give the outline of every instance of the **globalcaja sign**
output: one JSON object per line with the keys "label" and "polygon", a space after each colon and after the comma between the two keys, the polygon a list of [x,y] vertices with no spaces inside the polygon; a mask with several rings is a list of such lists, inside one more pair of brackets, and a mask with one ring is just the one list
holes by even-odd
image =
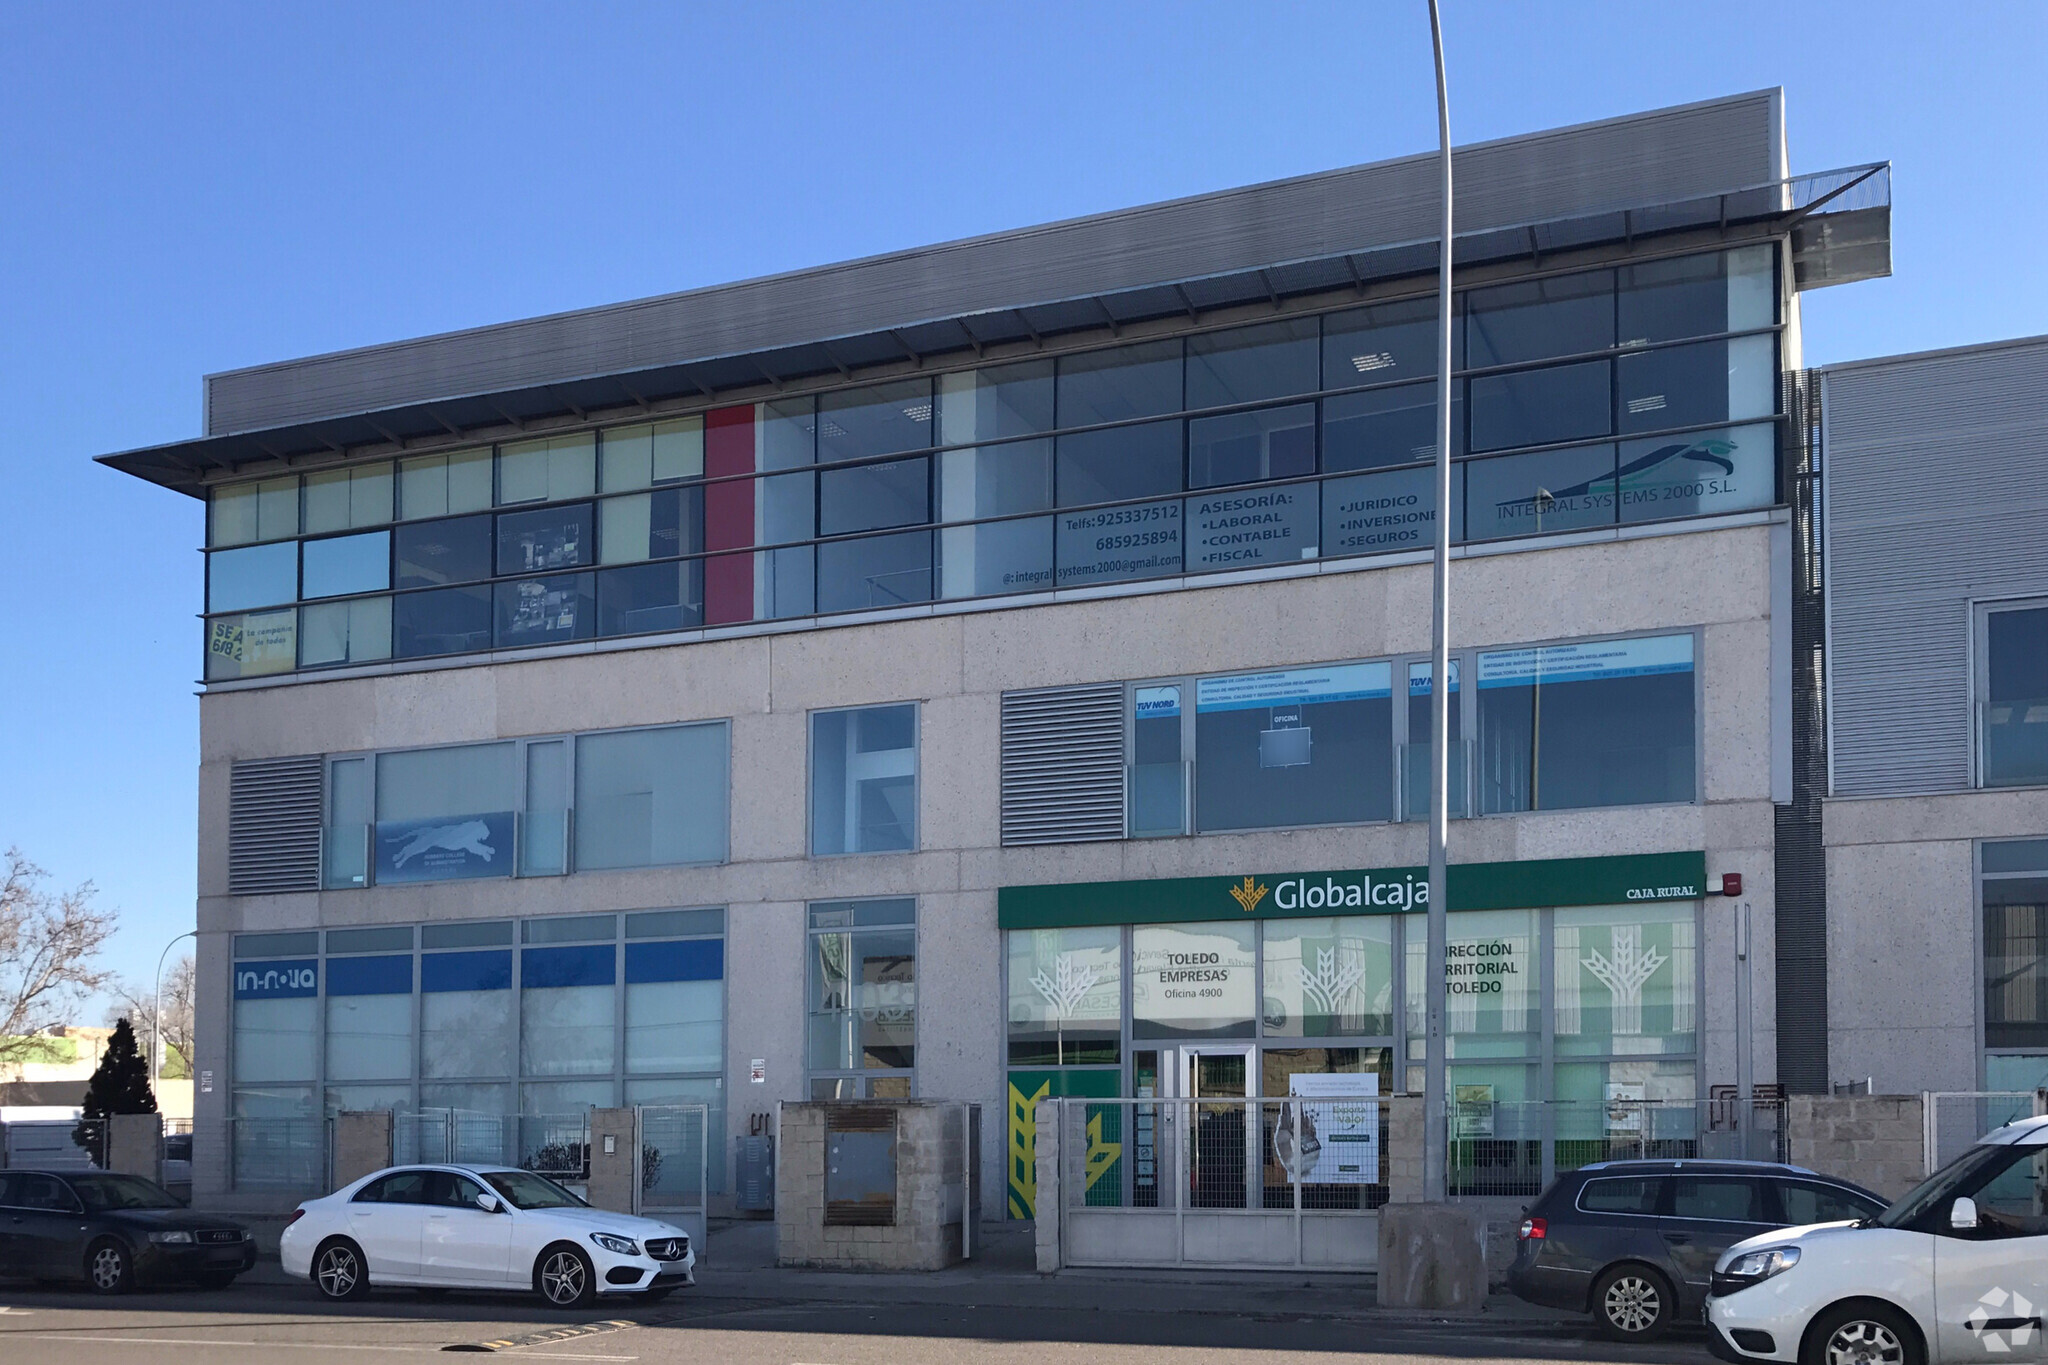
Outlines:
{"label": "globalcaja sign", "polygon": [[[1428,909],[1427,869],[1420,866],[1378,869],[1243,874],[1235,877],[1209,877],[1002,887],[998,894],[1000,928],[1021,929],[1351,914],[1397,914]],[[1685,852],[1451,865],[1446,872],[1450,910],[1519,909],[1697,899],[1706,893],[1705,853]]]}

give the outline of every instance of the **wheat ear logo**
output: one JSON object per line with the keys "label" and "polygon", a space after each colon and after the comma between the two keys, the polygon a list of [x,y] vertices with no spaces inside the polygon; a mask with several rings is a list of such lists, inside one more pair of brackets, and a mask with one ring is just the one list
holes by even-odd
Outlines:
{"label": "wheat ear logo", "polygon": [[1240,883],[1229,888],[1229,893],[1239,904],[1246,913],[1252,913],[1268,892],[1268,888],[1262,883],[1257,883],[1254,877],[1247,875]]}

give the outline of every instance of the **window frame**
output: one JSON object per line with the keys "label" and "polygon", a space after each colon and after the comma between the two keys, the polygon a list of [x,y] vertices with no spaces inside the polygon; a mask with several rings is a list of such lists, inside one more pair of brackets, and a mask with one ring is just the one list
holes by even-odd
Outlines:
{"label": "window frame", "polygon": [[[919,991],[911,1013],[911,1068],[813,1068],[810,1060],[810,1021],[818,1012],[811,997],[814,940],[824,935],[843,934],[853,938],[865,933],[896,933],[907,929],[913,936],[913,988],[921,982],[920,968],[924,958],[922,898],[915,894],[806,901],[803,964],[803,998],[800,1046],[805,1080],[804,1098],[809,1099],[818,1080],[855,1081],[862,1091],[860,1098],[873,1098],[869,1083],[875,1078],[908,1077],[910,1098],[920,1097],[921,1021],[923,994]],[[812,921],[816,906],[854,906],[903,902],[910,907],[908,923],[865,926],[819,927]],[[1128,983],[1126,979],[1123,1000],[1128,1002]],[[1002,977],[1007,992],[1007,966]],[[1004,1056],[1008,1054],[1006,1032]]]}
{"label": "window frame", "polygon": [[[803,793],[805,816],[805,857],[810,858],[833,858],[907,856],[924,851],[922,737],[922,700],[905,700],[813,709],[806,712],[805,730],[806,748],[805,782]],[[818,845],[816,786],[818,775],[816,721],[821,716],[894,708],[907,707],[911,710],[911,762],[913,825],[911,846],[906,849],[819,852]]]}
{"label": "window frame", "polygon": [[2041,790],[2048,782],[1990,785],[1987,781],[1986,731],[1988,723],[1990,672],[1990,627],[1992,618],[2000,614],[2048,609],[2048,596],[2036,595],[1971,599],[1968,604],[1970,613],[1970,652],[1968,676],[1968,691],[1971,738],[1971,788],[1982,791],[2018,791]]}

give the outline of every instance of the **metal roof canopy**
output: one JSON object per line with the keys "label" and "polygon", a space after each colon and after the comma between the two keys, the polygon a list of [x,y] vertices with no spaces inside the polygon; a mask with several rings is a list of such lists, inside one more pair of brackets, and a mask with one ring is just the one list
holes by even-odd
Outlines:
{"label": "metal roof canopy", "polygon": [[[336,461],[365,454],[403,454],[416,441],[442,449],[475,433],[522,429],[539,420],[586,422],[592,413],[659,415],[658,406],[715,403],[720,394],[830,376],[846,378],[869,366],[923,362],[1015,343],[1043,344],[1050,337],[1260,303],[1283,307],[1286,301],[1434,272],[1438,246],[1432,237],[1244,269],[935,318],[789,345],[400,405],[373,411],[189,440],[96,457],[103,464],[199,498],[209,477],[258,463],[280,468],[313,457]],[[1647,205],[1619,205],[1561,217],[1459,233],[1454,240],[1455,264],[1467,267],[1704,229],[1764,226],[1791,235],[1796,288],[1801,290],[1890,275],[1890,164],[1884,161]]]}

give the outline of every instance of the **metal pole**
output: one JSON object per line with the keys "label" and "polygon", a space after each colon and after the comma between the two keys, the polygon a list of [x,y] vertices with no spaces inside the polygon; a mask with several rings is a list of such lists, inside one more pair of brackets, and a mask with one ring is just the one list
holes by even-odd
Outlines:
{"label": "metal pole", "polygon": [[1751,910],[1746,900],[1738,906],[1735,920],[1737,1069],[1737,1123],[1741,1156],[1745,1159],[1757,1159],[1753,1131],[1755,1124],[1751,1006]]}
{"label": "metal pole", "polygon": [[[154,981],[151,1007],[152,1011],[152,1055],[150,1073],[152,1095],[159,1088],[162,1059],[162,1023],[163,1003],[161,997],[161,977],[163,966],[171,947],[186,938],[196,938],[196,930],[182,933],[167,943],[160,957]],[[191,1059],[187,1058],[188,1068]]]}
{"label": "metal pole", "polygon": [[1429,853],[1426,964],[1426,1041],[1423,1198],[1431,1201],[1447,1198],[1448,1118],[1446,1080],[1447,832],[1448,821],[1449,683],[1448,561],[1450,547],[1453,187],[1445,60],[1438,0],[1429,0],[1439,118],[1441,206],[1435,481],[1435,543],[1433,563]]}

